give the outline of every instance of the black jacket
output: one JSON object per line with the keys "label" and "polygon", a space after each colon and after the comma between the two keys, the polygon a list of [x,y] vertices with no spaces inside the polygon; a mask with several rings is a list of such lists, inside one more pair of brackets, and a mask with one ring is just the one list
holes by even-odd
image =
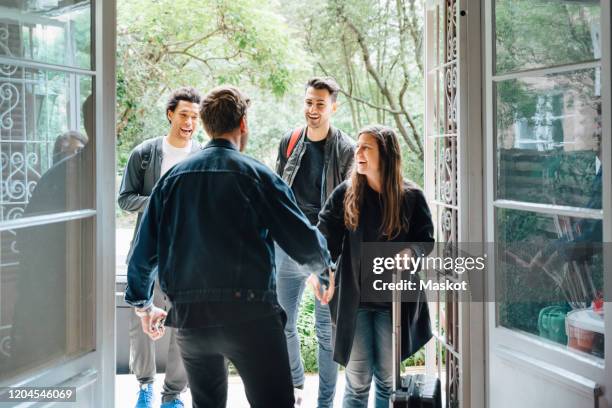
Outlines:
{"label": "black jacket", "polygon": [[[326,238],[332,259],[337,262],[335,294],[330,303],[334,352],[334,361],[346,366],[350,358],[356,323],[356,313],[360,303],[360,248],[362,240],[362,231],[359,226],[354,232],[347,229],[344,224],[344,209],[343,202],[349,181],[345,181],[333,191],[319,215],[318,227]],[[402,209],[402,218],[406,220],[407,229],[401,233],[403,242],[432,243],[426,248],[421,248],[426,255],[433,249],[433,225],[429,209],[422,191],[414,183],[405,183],[404,203]],[[401,313],[402,317],[402,361],[420,349],[432,336],[428,307],[424,292],[419,292],[419,301],[402,303]]]}
{"label": "black jacket", "polygon": [[204,149],[173,167],[158,182],[151,195],[135,240],[133,253],[128,265],[128,286],[125,297],[127,303],[141,308],[151,301],[155,274],[159,274],[161,288],[171,301],[177,303],[190,303],[210,301],[259,302],[276,303],[274,252],[274,241],[295,260],[313,270],[321,271],[319,277],[323,283],[327,283],[327,269],[331,263],[325,240],[299,209],[288,186],[265,165],[241,153],[227,140],[213,139]]}

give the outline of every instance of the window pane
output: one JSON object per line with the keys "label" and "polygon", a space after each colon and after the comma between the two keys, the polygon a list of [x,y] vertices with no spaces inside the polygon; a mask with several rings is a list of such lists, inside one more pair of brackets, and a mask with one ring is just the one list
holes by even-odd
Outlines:
{"label": "window pane", "polygon": [[44,366],[51,362],[74,357],[93,350],[95,342],[94,329],[94,257],[92,241],[94,223],[92,219],[52,224],[1,232],[0,299],[0,380],[6,380],[26,371]]}
{"label": "window pane", "polygon": [[563,205],[598,209],[602,206],[600,147],[601,133],[601,110],[599,76],[599,69],[589,69],[567,73],[517,79],[503,81],[496,84],[497,178],[496,198],[548,204]]}
{"label": "window pane", "polygon": [[600,1],[571,1],[535,0],[497,0],[495,4],[496,72],[501,73],[595,60],[601,58],[600,17]]}
{"label": "window pane", "polygon": [[496,213],[496,300],[498,304],[498,323],[505,327],[530,333],[560,344],[569,346],[571,350],[584,352],[603,358],[604,323],[603,316],[603,283],[602,221],[598,219],[577,218],[557,215],[546,215],[525,211],[498,209]]}
{"label": "window pane", "polygon": [[44,0],[24,1],[0,0],[0,56],[4,56],[41,62],[92,69],[91,22],[91,2],[80,0]]}
{"label": "window pane", "polygon": [[[92,92],[92,78],[73,74],[24,68],[13,66],[0,66],[0,154],[1,162],[0,185],[0,221],[26,216],[93,207],[93,126],[94,110]],[[34,199],[41,195],[48,197],[45,201]]]}

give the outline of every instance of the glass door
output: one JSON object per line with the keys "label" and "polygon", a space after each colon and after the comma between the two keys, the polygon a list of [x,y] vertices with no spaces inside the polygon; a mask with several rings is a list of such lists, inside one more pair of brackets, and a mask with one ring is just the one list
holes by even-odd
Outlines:
{"label": "glass door", "polygon": [[0,0],[0,347],[0,386],[59,386],[76,387],[78,406],[104,406],[106,390],[102,389],[105,355],[114,351],[101,342],[101,328],[112,327],[112,286],[103,278],[105,265],[99,260],[113,247],[100,241],[106,234],[104,225],[114,219],[112,202],[101,197],[105,179],[112,178],[113,166],[104,167],[99,164],[115,160],[113,154],[104,144],[114,145],[113,128],[103,123],[112,116],[105,108],[114,95],[103,91],[102,59],[104,46],[103,32],[96,30],[103,18],[112,20],[115,13],[89,0],[36,0],[22,1]]}
{"label": "glass door", "polygon": [[489,407],[595,407],[599,403],[605,376],[607,319],[604,313],[605,286],[604,237],[610,238],[610,231],[604,231],[604,197],[611,187],[602,182],[603,169],[609,164],[610,153],[601,147],[609,144],[610,134],[602,131],[610,113],[606,83],[611,73],[602,71],[603,22],[603,8],[599,1],[491,0],[486,3],[486,32],[487,240],[495,243],[490,288],[491,303],[488,309],[489,359]]}

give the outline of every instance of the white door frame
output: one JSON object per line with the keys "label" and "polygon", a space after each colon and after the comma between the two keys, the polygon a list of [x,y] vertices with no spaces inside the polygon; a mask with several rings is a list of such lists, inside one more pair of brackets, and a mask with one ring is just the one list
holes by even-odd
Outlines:
{"label": "white door frame", "polygon": [[[459,166],[458,181],[460,205],[459,228],[459,243],[484,243],[484,169],[483,96],[482,41],[483,32],[482,15],[482,0],[461,0],[459,14],[459,72],[460,84],[458,110],[460,133],[463,137],[459,144]],[[485,374],[486,339],[485,332],[485,303],[479,300],[484,299],[484,294],[472,293],[473,298],[479,301],[465,301],[461,303],[463,351],[464,355],[464,408],[484,408],[486,399]]]}
{"label": "white door frame", "polygon": [[[483,88],[482,65],[482,35],[481,0],[458,0],[456,4],[457,54],[456,120],[457,124],[457,219],[456,239],[458,244],[483,242],[484,223],[483,166],[483,126],[482,103]],[[462,295],[457,303],[459,330],[459,350],[460,378],[459,405],[466,408],[484,408],[486,391],[483,386],[485,382],[485,304],[481,302],[472,302]],[[436,51],[440,44],[436,30],[436,22],[432,10],[437,6],[446,7],[446,0],[430,0],[425,11],[425,27],[426,61],[425,74],[426,82],[425,141],[426,155],[424,188],[428,200],[435,210],[436,217],[441,204],[437,201],[435,188],[437,172],[435,154],[435,139],[441,137],[433,125],[436,108],[441,116],[443,111],[439,103],[437,89],[439,83],[434,84],[433,78],[440,62]],[[435,361],[435,345],[431,343],[427,345],[426,362],[430,375],[435,372],[428,361]],[[482,299],[484,294],[472,294],[475,299]]]}
{"label": "white door frame", "polygon": [[115,374],[116,370],[115,329],[115,215],[116,151],[116,119],[115,115],[116,105],[116,0],[91,0],[95,2],[96,20],[95,34],[97,46],[95,50],[96,60],[96,120],[96,158],[96,205],[97,209],[96,242],[97,298],[96,321],[97,366],[100,371],[100,379],[96,388],[96,407],[113,407],[115,403]]}

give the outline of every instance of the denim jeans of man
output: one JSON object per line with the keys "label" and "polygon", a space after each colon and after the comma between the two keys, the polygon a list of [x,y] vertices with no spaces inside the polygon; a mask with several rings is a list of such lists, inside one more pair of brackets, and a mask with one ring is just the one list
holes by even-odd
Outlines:
{"label": "denim jeans of man", "polygon": [[[132,312],[130,320],[130,369],[135,375],[140,384],[153,383],[155,379],[156,370],[155,353],[155,342],[142,330],[141,319]],[[176,330],[167,326],[165,336],[170,336],[166,365],[164,384],[162,394],[162,402],[167,402],[179,398],[180,394],[186,389],[187,383],[187,376],[183,362],[181,358],[176,338]],[[170,304],[156,280],[154,290],[154,303],[156,306],[168,309]]]}
{"label": "denim jeans of man", "polygon": [[369,310],[360,308],[357,313],[355,334],[348,364],[346,368],[346,384],[343,402],[343,408],[366,408],[368,404],[369,392],[372,380],[374,377],[375,389],[375,408],[388,408],[390,395],[392,390],[392,335],[391,312],[384,310]]}
{"label": "denim jeans of man", "polygon": [[[304,367],[301,358],[300,347],[300,341],[297,331],[297,322],[299,314],[299,308],[305,287],[305,282],[312,271],[302,267],[287,255],[282,249],[275,245],[277,278],[277,289],[278,301],[287,314],[287,323],[285,327],[285,332],[294,387],[301,386],[305,383]],[[318,363],[319,375],[318,408],[332,407],[335,393],[338,369],[338,365],[333,360],[333,352],[331,336],[331,319],[329,306],[320,304],[315,298],[315,327],[318,343]]]}
{"label": "denim jeans of man", "polygon": [[291,381],[284,329],[284,317],[281,313],[236,324],[206,328],[178,329],[177,338],[188,375],[194,408],[225,408],[227,403],[228,381],[227,361],[231,361],[236,368],[244,384],[246,396],[252,408],[294,408],[294,395]]}

